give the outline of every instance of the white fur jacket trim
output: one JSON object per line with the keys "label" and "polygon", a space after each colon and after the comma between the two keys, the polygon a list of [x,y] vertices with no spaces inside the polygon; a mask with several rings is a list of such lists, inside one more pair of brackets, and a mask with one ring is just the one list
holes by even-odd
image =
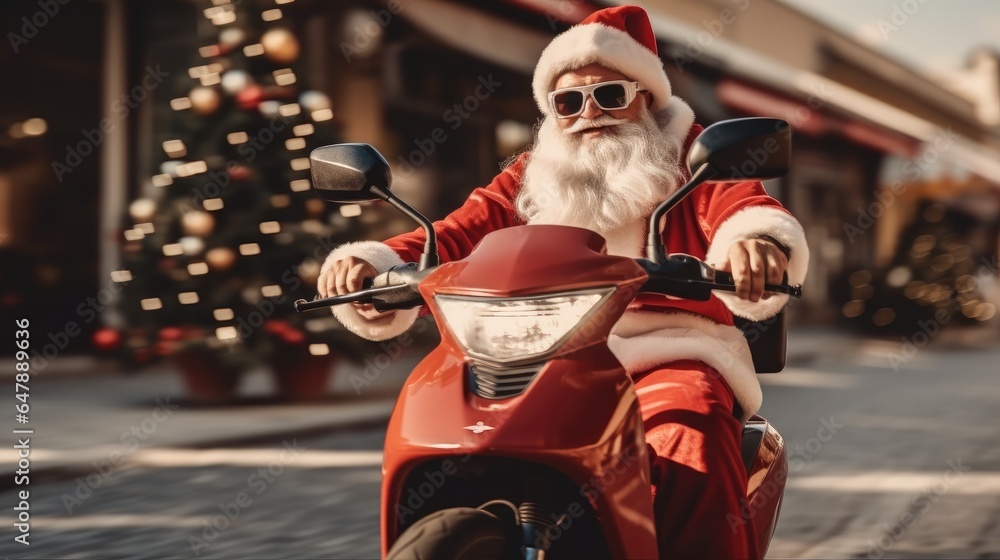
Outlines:
{"label": "white fur jacket trim", "polygon": [[680,360],[694,360],[702,362],[718,371],[729,385],[743,411],[742,423],[758,411],[762,403],[762,392],[753,364],[748,344],[742,332],[735,327],[716,323],[704,317],[681,312],[628,311],[618,322],[608,340],[609,347],[630,374],[639,373]]}
{"label": "white fur jacket trim", "polygon": [[[419,308],[394,311],[395,315],[387,323],[375,324],[361,316],[357,309],[351,303],[332,307],[333,314],[349,331],[368,340],[379,341],[390,339],[403,333],[415,323],[419,313]],[[403,264],[403,260],[386,244],[375,241],[361,241],[342,245],[333,251],[326,259],[321,269],[321,276],[337,261],[353,255],[367,261],[381,273],[396,265]]]}
{"label": "white fur jacket trim", "polygon": [[[764,206],[750,206],[735,213],[724,222],[717,230],[707,252],[706,262],[713,265],[718,265],[727,261],[729,248],[735,241],[770,236],[790,250],[787,272],[789,284],[799,284],[804,281],[808,270],[809,250],[802,227],[796,219],[781,209]],[[759,321],[772,317],[782,310],[788,301],[789,295],[779,294],[754,302],[741,299],[732,292],[715,291],[714,293],[727,307],[733,314],[755,321]]]}

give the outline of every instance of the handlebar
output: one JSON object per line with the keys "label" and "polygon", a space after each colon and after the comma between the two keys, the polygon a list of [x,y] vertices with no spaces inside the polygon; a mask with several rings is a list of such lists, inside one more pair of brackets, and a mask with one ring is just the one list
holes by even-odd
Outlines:
{"label": "handlebar", "polygon": [[[650,292],[700,301],[705,301],[709,299],[713,290],[736,291],[735,282],[731,273],[717,270],[703,261],[692,256],[683,254],[672,254],[667,257],[661,265],[645,259],[636,259],[649,276],[641,291]],[[764,284],[765,291],[786,294],[799,299],[802,295],[801,285],[791,285],[784,283],[779,285],[773,284]]]}
{"label": "handlebar", "polygon": [[435,268],[432,267],[419,271],[417,263],[408,263],[394,267],[372,279],[365,279],[361,290],[346,294],[308,301],[299,298],[294,304],[295,311],[300,312],[349,303],[372,303],[377,311],[412,308],[423,304],[423,299],[417,288],[421,280]]}
{"label": "handlebar", "polygon": [[[641,291],[701,301],[709,300],[712,290],[735,291],[736,287],[732,274],[717,270],[703,261],[692,256],[683,254],[671,254],[660,264],[644,259],[636,259],[637,263],[647,272],[648,278]],[[435,267],[419,270],[415,262],[394,267],[372,279],[365,279],[363,289],[352,293],[308,301],[301,299],[294,303],[295,311],[300,312],[349,303],[372,303],[377,311],[412,308],[424,304],[423,299],[417,288],[421,280],[433,271]],[[765,284],[765,291],[784,294],[797,298],[802,296],[801,285]]]}

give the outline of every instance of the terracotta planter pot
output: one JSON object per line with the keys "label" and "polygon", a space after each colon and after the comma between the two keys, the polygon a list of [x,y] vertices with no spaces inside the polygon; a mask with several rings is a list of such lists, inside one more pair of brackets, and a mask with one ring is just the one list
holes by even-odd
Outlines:
{"label": "terracotta planter pot", "polygon": [[291,401],[313,401],[325,398],[328,394],[328,384],[332,367],[337,360],[335,355],[314,356],[303,350],[289,350],[272,360],[272,372],[277,390],[282,398]]}
{"label": "terracotta planter pot", "polygon": [[224,404],[233,402],[242,373],[240,369],[224,363],[215,354],[205,351],[189,351],[185,350],[172,355],[172,360],[179,367],[188,397],[193,401],[202,404]]}

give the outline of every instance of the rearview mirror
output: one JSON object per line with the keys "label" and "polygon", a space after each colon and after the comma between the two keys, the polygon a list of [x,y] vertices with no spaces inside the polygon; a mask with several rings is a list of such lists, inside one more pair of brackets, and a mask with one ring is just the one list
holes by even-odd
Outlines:
{"label": "rearview mirror", "polygon": [[313,150],[310,155],[312,186],[326,201],[341,203],[353,203],[384,199],[389,191],[392,179],[390,165],[377,150],[368,144],[356,143],[346,143],[321,147]]}
{"label": "rearview mirror", "polygon": [[687,163],[690,174],[690,180],[675,191],[655,209],[649,220],[646,251],[648,261],[661,265],[666,257],[659,230],[660,219],[668,212],[675,207],[698,186],[706,181],[725,182],[768,179],[785,175],[788,170],[791,148],[791,131],[787,122],[779,119],[754,117],[722,121],[712,125],[703,130],[694,141],[688,153]]}
{"label": "rearview mirror", "polygon": [[722,121],[705,128],[694,141],[688,153],[687,163],[692,176],[707,165],[708,179],[715,181],[735,181],[768,179],[785,175],[788,171],[791,148],[791,130],[787,122],[779,119],[754,117]]}

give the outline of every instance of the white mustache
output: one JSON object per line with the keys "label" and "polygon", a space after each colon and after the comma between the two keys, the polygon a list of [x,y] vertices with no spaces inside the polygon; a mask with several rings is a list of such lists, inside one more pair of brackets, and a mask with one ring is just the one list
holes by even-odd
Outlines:
{"label": "white mustache", "polygon": [[606,115],[603,115],[595,119],[586,119],[580,118],[570,127],[563,131],[571,134],[584,131],[589,129],[624,124],[630,121],[627,119],[614,118]]}

